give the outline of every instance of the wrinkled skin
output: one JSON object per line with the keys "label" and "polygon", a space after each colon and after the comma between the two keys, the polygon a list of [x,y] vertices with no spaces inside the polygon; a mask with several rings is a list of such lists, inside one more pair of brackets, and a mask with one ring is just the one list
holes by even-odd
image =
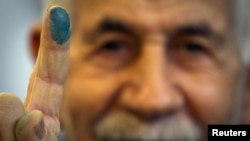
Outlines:
{"label": "wrinkled skin", "polygon": [[86,140],[91,141],[104,140],[186,140],[201,140],[205,137],[207,124],[230,123],[233,116],[233,104],[240,65],[233,30],[230,1],[170,0],[136,0],[132,1],[122,0],[112,0],[104,1],[91,0],[82,1],[78,0],[76,6],[76,14],[73,20],[74,24],[70,53],[70,68],[65,87],[65,93],[61,112],[64,125],[69,134],[71,140]]}
{"label": "wrinkled skin", "polygon": [[[59,7],[54,6],[50,6],[44,18],[43,24],[43,28],[41,34],[41,39],[39,53],[37,57],[36,64],[30,78],[28,89],[28,93],[24,105],[20,100],[20,99],[12,94],[8,93],[1,93],[0,96],[0,140],[3,141],[58,141],[57,136],[59,135],[60,131],[59,111],[63,94],[64,83],[68,71],[69,47],[69,37],[57,38],[64,42],[59,42],[52,38],[51,13],[52,10]],[[61,22],[67,23],[70,20],[63,17],[58,16],[64,11],[60,7],[61,13],[53,13],[59,15],[52,17],[57,21],[56,26],[60,25]],[[55,37],[62,37],[61,35],[57,35],[55,31]],[[70,29],[66,29],[66,32],[70,31]],[[68,14],[64,12],[64,16]]]}
{"label": "wrinkled skin", "polygon": [[[141,0],[108,0],[104,1],[90,0],[76,0],[73,20],[73,27],[71,40],[61,44],[56,43],[51,37],[49,21],[50,9],[48,10],[43,23],[39,53],[34,70],[31,76],[26,100],[23,106],[18,98],[10,94],[0,94],[0,121],[7,121],[0,123],[0,140],[36,141],[40,140],[47,141],[55,141],[60,131],[60,119],[62,123],[62,127],[67,131],[70,141],[128,140],[172,140],[206,140],[206,128],[208,124],[230,123],[233,116],[233,103],[236,96],[236,91],[240,66],[235,38],[233,32],[230,0]],[[59,120],[59,109],[62,105]],[[68,71],[68,60],[70,65]]]}

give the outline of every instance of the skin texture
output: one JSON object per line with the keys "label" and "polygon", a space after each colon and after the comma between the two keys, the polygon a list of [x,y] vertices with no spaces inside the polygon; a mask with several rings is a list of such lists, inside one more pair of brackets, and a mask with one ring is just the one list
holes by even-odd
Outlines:
{"label": "skin texture", "polygon": [[104,140],[185,140],[201,140],[206,134],[207,124],[230,123],[233,116],[232,111],[240,65],[232,29],[230,13],[230,2],[213,0],[208,1],[192,0],[136,0],[132,1],[122,0],[110,0],[106,1],[88,0],[82,1],[78,0],[76,4],[76,12],[73,21],[73,28],[70,51],[70,66],[65,88],[61,114],[63,125],[68,132],[72,141],[86,140],[91,141]]}
{"label": "skin texture", "polygon": [[41,35],[41,40],[39,52],[35,66],[30,78],[30,82],[28,88],[28,92],[27,96],[25,100],[25,106],[29,111],[34,110],[39,110],[44,113],[45,125],[48,129],[47,130],[57,136],[60,131],[60,125],[58,117],[59,115],[59,108],[61,104],[64,83],[66,76],[68,68],[69,42],[69,36],[62,36],[62,34],[67,35],[70,29],[70,26],[67,26],[68,29],[63,28],[57,38],[54,38],[57,36],[53,33],[54,31],[54,27],[51,23],[57,24],[55,21],[57,21],[59,29],[61,23],[68,23],[69,19],[65,16],[61,16],[53,17],[53,12],[58,11],[58,15],[67,15],[66,11],[61,8],[55,7],[50,7],[44,19],[43,28]]}
{"label": "skin texture", "polygon": [[[240,64],[232,28],[230,10],[231,3],[227,0],[148,0],[108,0],[104,1],[94,0],[76,0],[71,41],[69,44],[70,32],[69,20],[66,12],[61,7],[58,14],[51,6],[44,18],[39,51],[35,67],[30,79],[27,97],[23,106],[19,99],[10,94],[0,94],[0,121],[6,121],[6,125],[0,124],[0,140],[37,141],[55,141],[60,131],[59,109],[62,104],[60,115],[63,128],[67,131],[70,141],[127,140],[165,140],[188,140],[192,141],[205,139],[207,124],[213,124],[230,123],[233,116],[233,105],[238,79]],[[7,125],[8,130],[4,130]]]}
{"label": "skin texture", "polygon": [[0,140],[7,141],[58,141],[57,136],[59,135],[60,131],[59,111],[63,94],[63,88],[68,68],[69,50],[70,28],[70,23],[68,14],[62,7],[50,6],[48,9],[43,21],[43,28],[41,34],[41,39],[39,51],[34,69],[30,77],[30,80],[28,88],[28,93],[24,105],[15,95],[8,93],[0,93]]}
{"label": "skin texture", "polygon": [[[1,105],[0,112],[0,121],[6,121],[4,122],[0,122],[0,140],[5,140],[14,141],[15,139],[15,134],[12,132],[16,129],[15,128],[14,124],[23,116],[25,111],[23,105],[21,101],[17,96],[11,95],[8,93],[4,93],[6,94],[0,94],[0,101]],[[7,115],[9,116],[6,116]]]}

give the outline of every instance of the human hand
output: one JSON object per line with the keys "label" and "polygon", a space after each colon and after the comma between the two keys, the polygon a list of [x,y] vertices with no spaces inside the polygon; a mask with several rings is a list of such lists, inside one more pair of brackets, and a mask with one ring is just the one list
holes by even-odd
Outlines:
{"label": "human hand", "polygon": [[28,88],[28,92],[24,105],[17,96],[7,93],[0,94],[0,141],[56,141],[60,131],[59,111],[63,94],[63,89],[68,69],[69,55],[69,40],[71,35],[70,22],[68,14],[63,8],[56,6],[49,7],[45,16],[42,28],[40,47],[35,67],[31,75]]}

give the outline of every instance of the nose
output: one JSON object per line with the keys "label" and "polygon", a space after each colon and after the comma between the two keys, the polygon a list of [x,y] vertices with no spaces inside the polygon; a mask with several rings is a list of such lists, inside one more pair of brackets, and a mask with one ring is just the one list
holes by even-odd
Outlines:
{"label": "nose", "polygon": [[174,78],[176,78],[172,74],[171,66],[168,61],[164,45],[157,43],[153,42],[143,47],[141,56],[138,62],[131,69],[128,77],[127,75],[127,82],[124,87],[123,92],[121,97],[121,101],[122,107],[124,107],[129,111],[143,118],[148,119],[160,118],[163,116],[170,115],[174,113],[180,109],[183,105],[183,98],[181,94],[180,94],[175,86]]}

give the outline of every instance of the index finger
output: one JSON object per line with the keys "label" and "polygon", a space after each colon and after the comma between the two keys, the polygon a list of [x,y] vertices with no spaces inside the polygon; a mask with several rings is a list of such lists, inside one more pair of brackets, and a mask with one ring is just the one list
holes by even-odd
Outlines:
{"label": "index finger", "polygon": [[63,91],[63,87],[67,73],[68,68],[69,56],[69,41],[71,34],[69,14],[62,7],[54,6],[49,7],[45,16],[42,28],[40,47],[35,67],[31,75],[28,89],[28,93],[25,102],[25,106],[28,111],[36,109],[42,111],[44,115],[45,119],[45,126],[49,126],[52,131],[57,133],[59,129],[59,119],[58,121],[59,112]]}

